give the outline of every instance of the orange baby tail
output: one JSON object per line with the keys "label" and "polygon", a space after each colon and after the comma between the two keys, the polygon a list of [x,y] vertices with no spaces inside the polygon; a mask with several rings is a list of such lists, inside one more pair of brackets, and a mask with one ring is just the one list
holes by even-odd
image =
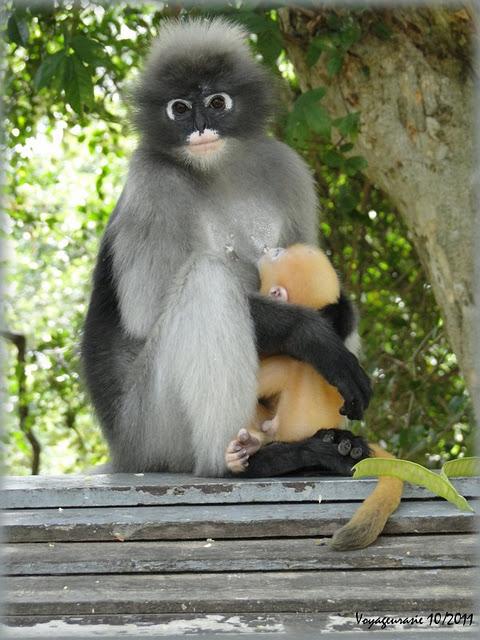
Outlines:
{"label": "orange baby tail", "polygon": [[[397,508],[401,499],[403,488],[403,481],[397,478],[385,476],[380,476],[373,492],[366,498],[347,524],[340,528],[334,535],[330,543],[331,547],[336,550],[344,550],[364,548],[374,542],[383,530],[388,518]],[[393,458],[395,457],[377,445],[370,445],[375,457]]]}

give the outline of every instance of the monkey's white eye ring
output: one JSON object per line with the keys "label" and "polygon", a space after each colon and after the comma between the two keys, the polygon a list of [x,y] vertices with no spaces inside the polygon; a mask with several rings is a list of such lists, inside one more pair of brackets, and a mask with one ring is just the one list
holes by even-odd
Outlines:
{"label": "monkey's white eye ring", "polygon": [[182,99],[171,99],[167,104],[166,109],[167,115],[171,120],[175,120],[175,116],[183,115],[187,111],[192,109],[192,103],[186,100]]}
{"label": "monkey's white eye ring", "polygon": [[233,105],[233,100],[227,93],[221,92],[209,96],[204,99],[204,105],[218,111],[222,111],[224,110],[228,111],[232,109]]}

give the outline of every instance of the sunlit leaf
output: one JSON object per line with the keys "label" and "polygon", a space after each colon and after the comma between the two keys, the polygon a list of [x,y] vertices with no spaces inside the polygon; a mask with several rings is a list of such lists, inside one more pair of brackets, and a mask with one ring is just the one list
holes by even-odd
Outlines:
{"label": "sunlit leaf", "polygon": [[278,33],[278,37],[272,37],[270,33],[260,34],[258,39],[257,48],[265,63],[271,66],[276,62],[283,48],[283,43]]}
{"label": "sunlit leaf", "polygon": [[92,66],[105,65],[105,57],[104,48],[101,43],[91,38],[89,38],[81,34],[77,34],[71,41],[72,48],[74,49],[80,60]]}
{"label": "sunlit leaf", "polygon": [[66,56],[64,49],[44,58],[36,73],[34,80],[34,85],[35,89],[39,90],[49,84],[53,78],[58,76],[59,72],[63,69],[62,65],[65,61]]}
{"label": "sunlit leaf", "polygon": [[392,476],[400,479],[423,487],[454,504],[462,511],[474,511],[464,497],[460,495],[457,491],[444,476],[437,474],[418,464],[404,460],[396,460],[373,458],[369,458],[359,462],[353,467],[354,471],[353,478],[359,478],[369,476]]}
{"label": "sunlit leaf", "polygon": [[451,460],[445,463],[441,470],[441,474],[447,477],[469,477],[480,476],[480,457],[467,457],[465,458],[460,458],[455,460]]}
{"label": "sunlit leaf", "polygon": [[240,11],[232,15],[235,20],[243,24],[249,32],[257,35],[257,42],[256,49],[261,54],[264,61],[268,66],[273,66],[280,54],[284,46],[277,21],[271,19],[270,15],[263,13],[258,13],[254,11]]}
{"label": "sunlit leaf", "polygon": [[74,110],[77,114],[83,114],[83,106],[91,106],[93,103],[93,88],[91,76],[89,71],[75,55],[67,57],[64,78],[64,87],[66,99],[68,103]]}

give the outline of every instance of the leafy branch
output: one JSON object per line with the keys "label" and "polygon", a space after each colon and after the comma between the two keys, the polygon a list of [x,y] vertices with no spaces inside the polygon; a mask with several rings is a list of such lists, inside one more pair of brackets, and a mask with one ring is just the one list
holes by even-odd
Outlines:
{"label": "leafy branch", "polygon": [[26,337],[22,334],[15,333],[8,331],[0,331],[2,337],[13,344],[17,350],[17,354],[16,373],[18,389],[18,403],[19,425],[21,431],[27,439],[32,449],[32,456],[31,471],[32,475],[38,475],[40,468],[41,445],[33,430],[30,422],[29,409],[29,405],[26,396]]}

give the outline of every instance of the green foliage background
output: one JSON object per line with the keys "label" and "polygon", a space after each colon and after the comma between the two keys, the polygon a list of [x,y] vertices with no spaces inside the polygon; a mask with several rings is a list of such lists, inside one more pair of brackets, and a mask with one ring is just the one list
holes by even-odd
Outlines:
{"label": "green foliage background", "polygon": [[[7,331],[25,335],[27,346],[24,362],[19,361],[16,346],[7,338],[7,362],[4,442],[6,472],[28,475],[38,465],[41,473],[75,472],[105,460],[106,449],[82,388],[77,350],[88,297],[90,276],[100,236],[121,189],[135,136],[129,125],[123,97],[162,19],[186,13],[211,15],[219,11],[197,8],[185,11],[169,5],[77,2],[58,3],[51,0],[38,4],[11,3],[4,6],[2,20],[6,53],[4,65],[6,127],[2,150],[7,160],[5,209],[1,230],[9,264],[6,279],[5,320]],[[227,5],[222,12],[243,23],[250,33],[251,46],[280,80],[285,107],[273,131],[303,154],[316,173],[322,210],[320,231],[345,284],[360,308],[365,365],[375,381],[375,395],[364,422],[353,427],[373,441],[383,441],[396,454],[432,466],[472,452],[472,409],[430,288],[401,219],[384,196],[362,174],[366,161],[351,152],[363,115],[355,112],[335,121],[321,104],[325,89],[300,93],[295,72],[285,52],[275,9],[254,9]],[[346,50],[364,36],[355,12],[331,12],[327,26],[313,38],[305,54],[308,64],[324,63],[330,75],[340,74]],[[369,27],[378,39],[390,36],[378,13],[370,11]],[[39,453],[32,455],[32,442]]]}

